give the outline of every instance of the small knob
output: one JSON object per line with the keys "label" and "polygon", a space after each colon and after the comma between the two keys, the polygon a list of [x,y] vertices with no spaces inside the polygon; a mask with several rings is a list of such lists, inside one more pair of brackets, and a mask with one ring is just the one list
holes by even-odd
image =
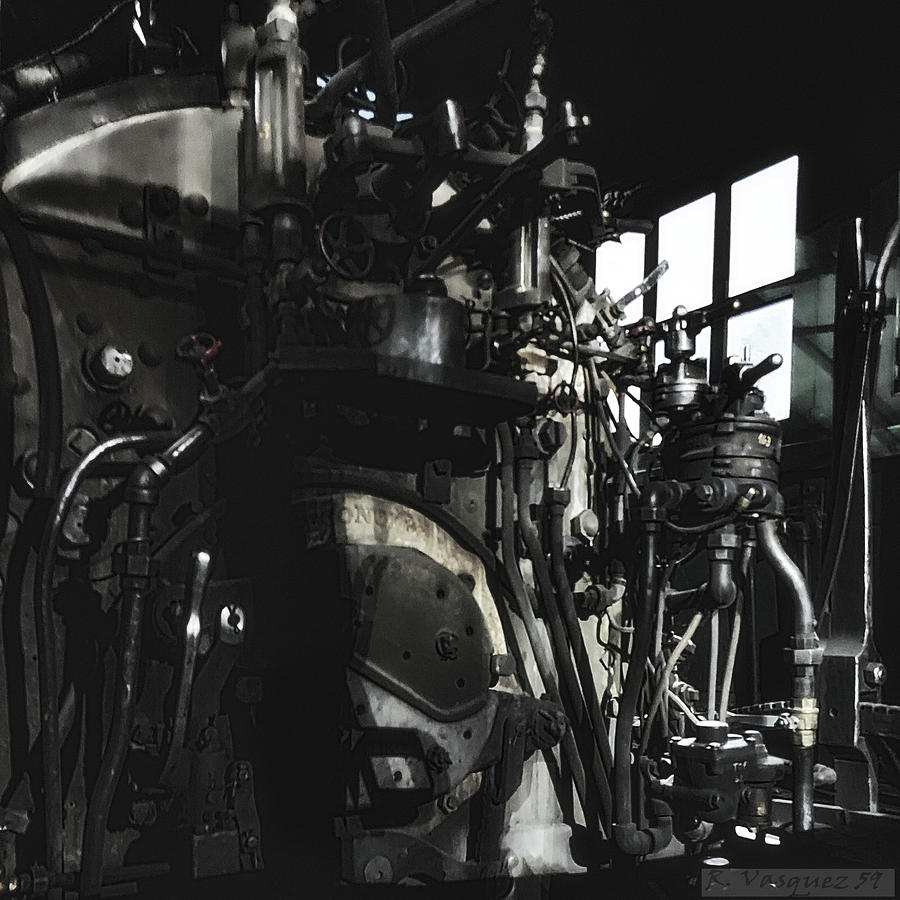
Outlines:
{"label": "small knob", "polygon": [[132,373],[134,366],[133,358],[130,352],[114,345],[106,344],[90,357],[87,367],[88,374],[95,385],[101,389],[110,390],[117,390],[122,386]]}

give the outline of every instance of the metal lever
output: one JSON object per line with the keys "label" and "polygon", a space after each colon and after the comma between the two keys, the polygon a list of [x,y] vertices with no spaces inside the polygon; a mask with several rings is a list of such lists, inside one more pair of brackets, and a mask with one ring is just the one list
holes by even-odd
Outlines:
{"label": "metal lever", "polygon": [[755,383],[765,376],[779,369],[783,363],[783,357],[779,354],[772,354],[759,363],[746,369],[741,373],[740,380],[741,389],[745,391],[752,387]]}
{"label": "metal lever", "polygon": [[623,313],[628,305],[645,294],[654,287],[659,280],[669,270],[669,265],[667,260],[663,260],[657,267],[652,270],[640,284],[617,301],[614,305],[615,311],[619,314]]}
{"label": "metal lever", "polygon": [[185,627],[185,639],[183,660],[180,672],[172,735],[165,763],[160,778],[161,784],[170,784],[183,746],[187,727],[191,691],[201,628],[201,612],[211,575],[211,556],[206,550],[194,553],[190,585],[190,605]]}

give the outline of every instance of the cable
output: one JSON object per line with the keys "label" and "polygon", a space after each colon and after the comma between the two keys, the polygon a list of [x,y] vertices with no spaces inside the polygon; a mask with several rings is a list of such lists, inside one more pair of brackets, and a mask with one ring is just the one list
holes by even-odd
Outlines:
{"label": "cable", "polygon": [[670,529],[678,533],[691,534],[699,534],[725,526],[733,523],[736,517],[733,515],[720,518],[704,524],[693,526],[684,526],[674,523],[667,519],[663,523]]}
{"label": "cable", "polygon": [[109,9],[84,30],[64,43],[51,50],[45,51],[25,60],[16,63],[0,71],[0,78],[19,68],[26,67],[59,54],[80,43],[95,32],[104,24],[123,8],[133,5],[133,0],[123,0]]}
{"label": "cable", "polygon": [[653,697],[643,732],[638,757],[643,756],[648,744],[653,722],[664,695],[668,688],[668,681],[675,666],[689,643],[704,617],[703,611],[697,611],[689,622],[684,634],[670,655],[664,667]]}

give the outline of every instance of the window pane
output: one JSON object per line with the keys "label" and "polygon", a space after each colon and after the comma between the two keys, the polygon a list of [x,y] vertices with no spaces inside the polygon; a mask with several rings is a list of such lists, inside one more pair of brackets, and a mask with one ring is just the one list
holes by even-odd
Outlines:
{"label": "window pane", "polygon": [[727,356],[743,358],[746,347],[750,359],[754,364],[774,353],[780,354],[784,361],[781,368],[761,379],[757,385],[766,393],[766,410],[778,421],[790,416],[793,312],[793,298],[788,299],[732,317],[728,320],[727,339]]}
{"label": "window pane", "polygon": [[657,286],[657,320],[661,321],[669,318],[676,307],[680,305],[691,311],[711,303],[712,293],[715,194],[710,194],[659,218],[659,261],[668,260],[670,270],[662,277]]}
{"label": "window pane", "polygon": [[[645,274],[644,270],[645,236],[640,234],[628,233],[621,236],[621,242],[606,241],[598,247],[596,255],[596,270],[595,283],[598,290],[608,288],[614,302],[618,300],[642,282]],[[642,302],[637,299],[627,312],[629,319],[638,319],[642,313]]]}
{"label": "window pane", "polygon": [[795,249],[798,157],[794,156],[732,184],[731,193],[731,228],[729,282],[729,295],[733,296],[794,275],[795,271]]}

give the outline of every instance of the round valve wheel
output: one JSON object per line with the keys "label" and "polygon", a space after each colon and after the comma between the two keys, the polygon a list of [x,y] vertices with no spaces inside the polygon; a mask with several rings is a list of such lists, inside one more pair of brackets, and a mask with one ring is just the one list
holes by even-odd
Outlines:
{"label": "round valve wheel", "polygon": [[375,248],[371,237],[362,224],[351,215],[343,213],[335,213],[325,218],[319,227],[319,247],[328,266],[339,276],[348,280],[359,280],[365,278],[372,270],[375,260]]}

